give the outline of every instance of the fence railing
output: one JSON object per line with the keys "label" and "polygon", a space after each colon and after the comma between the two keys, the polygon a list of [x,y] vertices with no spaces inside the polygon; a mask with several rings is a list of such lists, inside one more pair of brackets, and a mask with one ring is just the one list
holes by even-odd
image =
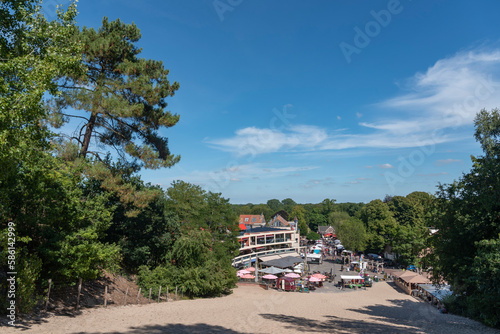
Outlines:
{"label": "fence railing", "polygon": [[[54,289],[55,282],[51,279],[48,280],[47,293],[44,299],[43,311],[47,312],[49,308],[54,301],[54,295],[58,296],[57,300],[61,299],[65,299],[66,305],[75,305],[70,307],[77,311],[83,306],[81,298],[83,295],[82,289],[84,288],[86,283],[89,284],[90,282],[85,282],[80,278],[76,286],[70,286],[69,282],[56,282],[61,289],[60,291]],[[133,304],[139,304],[142,293],[142,288],[138,289],[137,294],[133,296],[129,295],[129,287],[124,291],[117,287],[106,283],[100,290],[102,291],[96,295],[95,286],[93,289],[92,297],[102,302],[99,303],[101,304],[93,302],[91,306],[97,306],[108,307],[112,298],[110,298],[112,292],[117,292],[123,295],[123,298],[116,298],[116,293],[113,302],[114,305],[119,306]],[[176,286],[175,289],[173,288],[159,286],[157,290],[153,291],[153,287],[149,289],[148,294],[147,303],[155,302],[159,303],[163,301],[167,302],[172,301],[176,301],[184,298],[183,287]],[[153,292],[158,292],[158,296],[154,301],[151,297]],[[73,292],[76,292],[76,296],[68,299],[67,294],[72,295]],[[133,302],[130,302],[130,298],[133,298]],[[73,301],[70,300],[74,297]]]}

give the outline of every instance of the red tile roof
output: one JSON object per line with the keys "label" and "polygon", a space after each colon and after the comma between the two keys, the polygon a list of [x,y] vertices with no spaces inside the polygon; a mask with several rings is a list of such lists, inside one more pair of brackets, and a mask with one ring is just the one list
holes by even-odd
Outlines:
{"label": "red tile roof", "polygon": [[251,224],[249,225],[258,224],[263,224],[265,223],[264,216],[262,215],[240,215],[239,223],[242,224]]}
{"label": "red tile roof", "polygon": [[289,222],[284,219],[281,215],[278,215],[273,218],[274,219],[270,222],[270,226],[275,226],[275,222],[278,221],[282,224],[279,225],[284,226],[289,226]]}

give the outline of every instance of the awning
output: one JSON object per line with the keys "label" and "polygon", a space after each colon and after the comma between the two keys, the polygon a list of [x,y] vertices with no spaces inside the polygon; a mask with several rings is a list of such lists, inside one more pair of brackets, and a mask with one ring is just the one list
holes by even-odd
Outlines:
{"label": "awning", "polygon": [[440,300],[445,297],[452,294],[452,292],[449,285],[441,286],[436,286],[432,284],[418,284],[420,288],[422,288],[433,296]]}
{"label": "awning", "polygon": [[[407,270],[397,276],[398,277],[401,279],[407,278],[405,279],[407,279],[411,278],[415,276],[419,276],[418,274],[412,271]],[[396,276],[395,274],[394,276]]]}
{"label": "awning", "polygon": [[280,259],[282,257],[279,255],[271,255],[267,256],[259,257],[259,260],[264,261],[262,262],[274,260],[276,259]]}
{"label": "awning", "polygon": [[258,271],[260,272],[270,274],[279,274],[284,272],[285,271],[279,268],[273,267],[263,269]]}
{"label": "awning", "polygon": [[239,224],[240,231],[241,230],[246,230],[247,229],[245,225],[243,224]]}
{"label": "awning", "polygon": [[291,256],[287,256],[282,258],[263,262],[262,265],[265,266],[274,266],[280,268],[285,268],[294,266],[295,264],[303,261],[302,258],[298,257]]}
{"label": "awning", "polygon": [[431,281],[425,277],[421,275],[414,275],[416,276],[408,277],[401,277],[402,279],[408,283],[423,284],[427,283],[431,283]]}
{"label": "awning", "polygon": [[341,275],[341,279],[344,280],[364,280],[364,278],[360,276],[355,276]]}

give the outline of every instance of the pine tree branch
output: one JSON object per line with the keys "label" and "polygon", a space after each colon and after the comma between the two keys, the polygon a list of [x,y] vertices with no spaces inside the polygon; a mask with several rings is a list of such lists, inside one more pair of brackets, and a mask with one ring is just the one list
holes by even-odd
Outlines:
{"label": "pine tree branch", "polygon": [[66,114],[64,113],[60,113],[61,115],[69,117],[80,118],[86,120],[88,123],[89,119],[82,116],[74,115]]}

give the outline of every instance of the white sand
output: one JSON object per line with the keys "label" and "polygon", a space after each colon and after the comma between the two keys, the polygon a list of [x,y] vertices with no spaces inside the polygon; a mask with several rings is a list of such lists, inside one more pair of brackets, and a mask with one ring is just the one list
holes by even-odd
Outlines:
{"label": "white sand", "polygon": [[234,290],[232,295],[221,298],[192,300],[137,306],[131,305],[123,307],[99,308],[83,311],[81,315],[75,317],[59,316],[49,317],[39,324],[30,324],[28,329],[0,328],[0,333],[145,333],[330,333],[481,333],[500,333],[471,320],[448,314],[441,314],[433,307],[398,291],[385,282],[380,282],[365,290],[352,291],[341,293],[305,293],[268,291],[252,286],[242,286]]}

